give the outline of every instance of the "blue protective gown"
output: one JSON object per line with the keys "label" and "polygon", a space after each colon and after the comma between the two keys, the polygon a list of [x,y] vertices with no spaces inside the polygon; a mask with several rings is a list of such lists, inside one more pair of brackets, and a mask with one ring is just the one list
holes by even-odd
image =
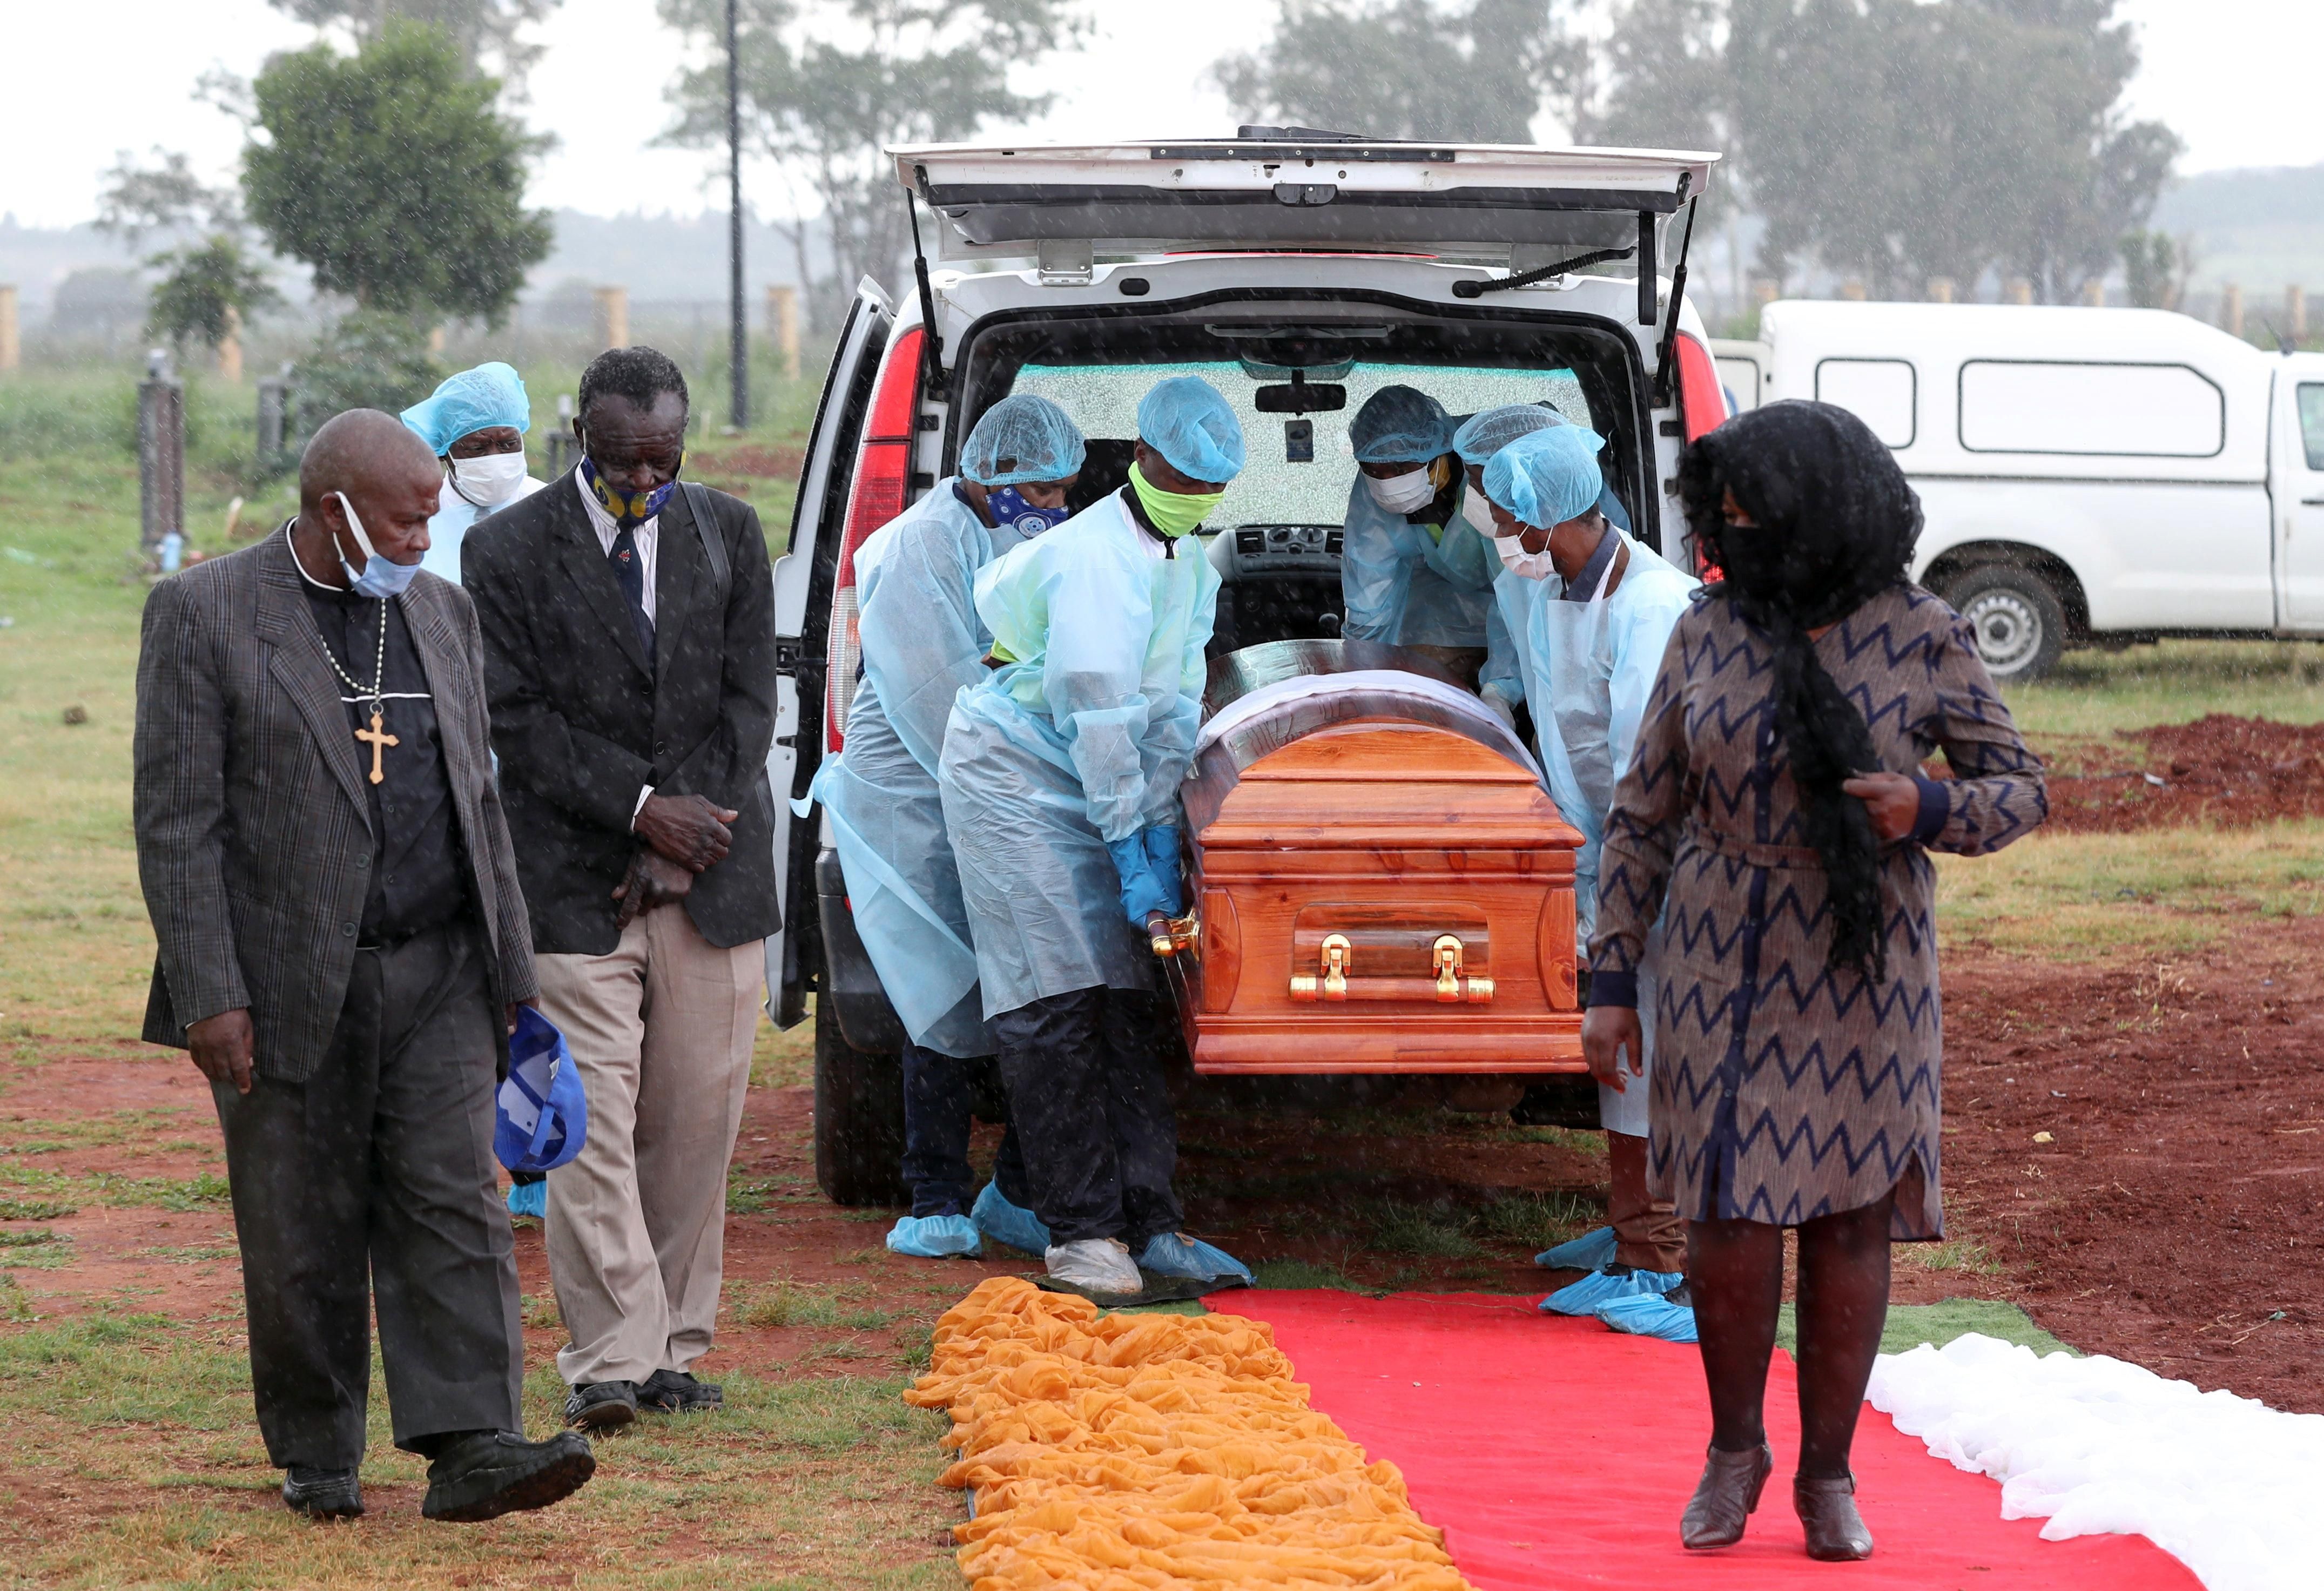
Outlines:
{"label": "blue protective gown", "polygon": [[456,584],[460,583],[460,549],[466,532],[476,520],[541,490],[545,483],[528,475],[510,498],[490,509],[483,509],[458,494],[447,478],[442,486],[438,511],[429,520],[429,547],[423,556],[420,566]]}
{"label": "blue protective gown", "polygon": [[1344,520],[1342,553],[1343,634],[1347,639],[1412,646],[1480,648],[1488,646],[1487,625],[1494,578],[1501,565],[1489,542],[1460,513],[1462,497],[1469,489],[1464,479],[1453,498],[1450,518],[1441,532],[1384,510],[1374,501],[1360,473],[1352,485]]}
{"label": "blue protective gown", "polygon": [[843,755],[825,765],[812,790],[830,817],[856,928],[892,1005],[915,1044],[963,1059],[990,1053],[965,906],[939,795],[936,770],[954,698],[986,675],[982,661],[992,639],[974,609],[976,573],[1022,539],[1010,529],[990,529],[954,491],[959,477],[948,477],[863,543],[855,556],[862,675],[848,714]]}
{"label": "blue protective gown", "polygon": [[[1575,895],[1578,945],[1584,952],[1593,930],[1600,857],[1617,784],[1635,756],[1641,723],[1673,630],[1700,584],[1625,535],[1630,559],[1618,588],[1582,602],[1566,602],[1562,578],[1527,579],[1504,569],[1494,592],[1503,626],[1496,625],[1495,646],[1508,648],[1488,660],[1483,676],[1529,704],[1545,776],[1559,810],[1585,837],[1576,859]],[[1625,1091],[1600,1089],[1601,1123],[1610,1130],[1641,1136],[1646,1133],[1646,1087],[1632,1076]],[[1652,1010],[1646,991],[1658,969],[1641,967],[1640,1013],[1650,1056]]]}
{"label": "blue protective gown", "polygon": [[1054,995],[1098,987],[1150,989],[1153,961],[1145,936],[1124,919],[1109,843],[1180,819],[1178,787],[1191,762],[1220,578],[1191,535],[1164,558],[1159,542],[1136,523],[1118,492],[983,568],[976,581],[976,609],[997,643],[1014,659],[956,698],[938,771],[988,1018]]}

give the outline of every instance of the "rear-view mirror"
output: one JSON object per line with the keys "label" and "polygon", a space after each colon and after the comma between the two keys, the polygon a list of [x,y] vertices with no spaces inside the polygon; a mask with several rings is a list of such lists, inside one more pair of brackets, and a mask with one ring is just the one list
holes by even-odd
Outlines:
{"label": "rear-view mirror", "polygon": [[1347,394],[1345,385],[1306,382],[1295,373],[1292,382],[1256,388],[1253,400],[1259,412],[1272,414],[1302,414],[1340,410],[1346,407]]}

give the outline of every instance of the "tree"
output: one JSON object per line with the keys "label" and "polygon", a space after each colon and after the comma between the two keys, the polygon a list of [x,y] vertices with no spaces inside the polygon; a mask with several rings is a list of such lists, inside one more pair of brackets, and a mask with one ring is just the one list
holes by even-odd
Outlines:
{"label": "tree", "polygon": [[554,236],[548,212],[523,209],[524,166],[541,145],[495,107],[498,84],[468,73],[453,41],[441,30],[392,20],[354,56],[340,56],[326,44],[273,59],[253,84],[256,129],[244,154],[243,184],[251,216],[279,253],[309,263],[318,290],[350,296],[364,309],[482,318],[495,324],[507,313],[530,268],[547,256]]}
{"label": "tree", "polygon": [[145,262],[167,271],[149,299],[148,330],[183,349],[197,345],[214,351],[263,310],[279,306],[282,300],[263,267],[250,258],[240,237],[221,231],[199,244],[152,256]]}
{"label": "tree", "polygon": [[117,236],[134,250],[151,235],[175,235],[192,231],[206,224],[216,231],[237,230],[243,222],[233,189],[207,187],[193,173],[188,155],[154,147],[155,164],[138,167],[125,151],[118,152],[115,165],[106,173],[106,184],[99,198],[95,230]]}
{"label": "tree", "polygon": [[469,71],[482,73],[489,67],[514,96],[521,97],[525,77],[544,50],[520,38],[521,30],[545,18],[562,0],[268,0],[275,9],[318,28],[343,27],[358,45],[377,38],[392,18],[439,27],[456,45]]}
{"label": "tree", "polygon": [[[908,242],[908,203],[881,150],[887,144],[964,139],[992,122],[1020,122],[1047,109],[1053,95],[1018,95],[1006,86],[1010,67],[1036,65],[1078,37],[1084,24],[1072,0],[739,0],[740,75],[746,148],[774,161],[820,206],[826,229],[833,274],[819,279],[809,265],[805,220],[789,225],[802,280],[826,319],[862,276],[890,277]],[[695,44],[711,46],[709,63],[684,73],[669,92],[678,117],[664,140],[685,147],[721,147],[727,138],[724,0],[657,0],[660,16]]]}
{"label": "tree", "polygon": [[1573,85],[1582,59],[1564,39],[1548,5],[1535,0],[1471,0],[1466,5],[1427,0],[1281,0],[1275,34],[1259,50],[1223,57],[1211,74],[1237,112],[1250,121],[1310,125],[1378,138],[1524,143],[1531,141],[1531,124],[1550,91]]}

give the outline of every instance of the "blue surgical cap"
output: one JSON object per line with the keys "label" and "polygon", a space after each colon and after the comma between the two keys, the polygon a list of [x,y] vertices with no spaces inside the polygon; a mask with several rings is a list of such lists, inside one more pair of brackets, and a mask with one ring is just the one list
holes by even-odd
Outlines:
{"label": "blue surgical cap", "polygon": [[1142,399],[1138,410],[1139,436],[1178,472],[1195,481],[1222,484],[1233,479],[1244,466],[1245,448],[1241,426],[1225,399],[1207,382],[1194,376],[1176,376],[1161,381]]}
{"label": "blue surgical cap", "polygon": [[1350,427],[1350,439],[1358,463],[1424,462],[1434,460],[1450,449],[1452,418],[1437,400],[1410,385],[1391,385],[1379,389],[1360,408]]}
{"label": "blue surgical cap", "polygon": [[1569,423],[1563,415],[1543,404],[1511,404],[1483,410],[1469,418],[1454,434],[1452,446],[1465,464],[1483,465],[1504,447],[1519,437],[1546,428]]}
{"label": "blue surgical cap", "polygon": [[978,419],[963,446],[959,468],[970,480],[989,486],[1064,481],[1080,472],[1086,455],[1083,434],[1062,408],[1050,400],[1033,394],[1012,394],[997,402]]}
{"label": "blue surgical cap", "polygon": [[511,426],[522,434],[530,428],[530,406],[526,391],[517,372],[506,363],[491,362],[447,378],[430,397],[401,412],[400,418],[440,457],[447,455],[452,444],[475,431]]}
{"label": "blue surgical cap", "polygon": [[1483,481],[1486,496],[1528,527],[1547,528],[1578,518],[1596,506],[1605,485],[1596,457],[1605,440],[1592,430],[1568,423],[1526,434],[1494,454],[1486,466]]}

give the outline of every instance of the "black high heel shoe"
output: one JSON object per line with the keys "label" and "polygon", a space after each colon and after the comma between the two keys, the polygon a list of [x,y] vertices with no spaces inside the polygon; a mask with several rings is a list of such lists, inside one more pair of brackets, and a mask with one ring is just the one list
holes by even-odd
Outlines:
{"label": "black high heel shoe", "polygon": [[1731,1453],[1710,1447],[1702,1476],[1682,1517],[1681,1531],[1683,1547],[1692,1550],[1707,1550],[1732,1546],[1743,1538],[1748,1514],[1756,1510],[1773,1467],[1771,1450],[1765,1442],[1747,1452]]}
{"label": "black high heel shoe", "polygon": [[1836,1478],[1794,1477],[1794,1508],[1804,1528],[1808,1556],[1821,1561],[1857,1561],[1871,1557],[1875,1543],[1853,1501],[1855,1484],[1852,1474]]}

